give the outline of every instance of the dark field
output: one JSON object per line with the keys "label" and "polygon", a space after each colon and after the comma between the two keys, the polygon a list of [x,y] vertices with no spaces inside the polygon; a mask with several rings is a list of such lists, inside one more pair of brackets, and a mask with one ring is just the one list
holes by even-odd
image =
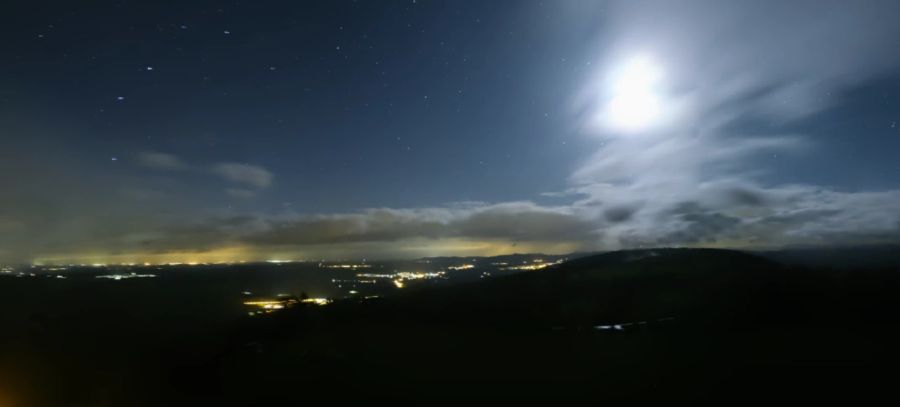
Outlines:
{"label": "dark field", "polygon": [[330,281],[359,272],[286,265],[160,272],[157,278],[107,281],[73,273],[70,278],[0,278],[3,330],[0,370],[0,400],[10,405],[118,406],[123,405],[264,405],[272,401],[294,406],[315,400],[338,402],[392,399],[427,402],[478,397],[508,400],[572,401],[587,398],[597,404],[612,400],[690,400],[718,402],[757,400],[862,400],[889,394],[896,375],[900,274],[887,263],[855,269],[806,268],[733,251],[664,249],[610,253],[577,259],[546,269],[480,279],[481,269],[460,271],[447,281],[414,283],[402,290],[383,289],[379,298],[339,300],[325,307],[305,305],[250,318],[241,302],[241,291],[301,293],[339,298],[345,294]]}

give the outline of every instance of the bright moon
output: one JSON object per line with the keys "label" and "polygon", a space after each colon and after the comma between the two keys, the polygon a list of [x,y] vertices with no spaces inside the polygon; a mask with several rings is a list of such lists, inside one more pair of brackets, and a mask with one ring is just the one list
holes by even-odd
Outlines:
{"label": "bright moon", "polygon": [[613,73],[612,80],[611,98],[606,106],[605,116],[608,126],[615,130],[630,132],[643,130],[658,122],[661,115],[661,99],[659,87],[662,76],[662,70],[646,58],[635,58],[626,64],[619,70]]}

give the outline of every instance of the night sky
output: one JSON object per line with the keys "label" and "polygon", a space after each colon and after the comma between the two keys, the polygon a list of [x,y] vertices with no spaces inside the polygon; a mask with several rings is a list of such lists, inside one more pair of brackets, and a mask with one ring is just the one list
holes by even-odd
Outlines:
{"label": "night sky", "polygon": [[900,243],[900,3],[893,1],[404,1],[178,2],[15,2],[5,7],[0,24],[0,262],[129,262],[401,257],[602,250],[658,246],[700,246],[754,248]]}

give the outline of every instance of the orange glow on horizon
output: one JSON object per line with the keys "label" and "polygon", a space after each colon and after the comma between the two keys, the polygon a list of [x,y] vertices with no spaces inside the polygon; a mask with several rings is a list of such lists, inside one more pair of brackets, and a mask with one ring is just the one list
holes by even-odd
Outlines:
{"label": "orange glow on horizon", "polygon": [[96,264],[109,265],[194,265],[251,262],[264,262],[278,258],[279,262],[300,261],[307,259],[343,260],[351,258],[386,259],[410,259],[441,256],[492,256],[517,253],[530,253],[563,254],[584,249],[577,242],[512,242],[491,240],[479,241],[459,239],[432,240],[428,239],[412,239],[398,242],[374,242],[330,244],[288,247],[265,247],[239,246],[218,248],[203,252],[186,250],[161,253],[148,253],[106,254],[99,251],[81,254],[60,254],[35,258],[32,263],[38,265]]}

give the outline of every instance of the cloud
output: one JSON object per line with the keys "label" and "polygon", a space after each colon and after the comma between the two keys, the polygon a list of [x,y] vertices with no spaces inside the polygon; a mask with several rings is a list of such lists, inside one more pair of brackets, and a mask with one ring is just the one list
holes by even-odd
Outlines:
{"label": "cloud", "polygon": [[[755,248],[773,248],[797,245],[815,245],[830,246],[895,243],[900,241],[900,190],[861,192],[845,192],[808,185],[794,185],[775,187],[762,187],[751,183],[739,184],[735,181],[706,183],[670,196],[656,195],[654,200],[647,192],[634,187],[594,186],[584,192],[584,198],[574,205],[585,220],[592,219],[595,229],[603,231],[600,247],[608,249],[654,246],[713,246]],[[616,216],[619,212],[631,214],[627,216]]]}
{"label": "cloud", "polygon": [[[91,236],[90,244],[106,248],[101,254],[136,261],[153,256],[166,256],[177,254],[182,259],[205,253],[215,253],[226,249],[243,248],[245,256],[263,257],[271,253],[311,253],[320,257],[330,253],[384,258],[393,256],[459,254],[463,255],[492,254],[520,250],[534,250],[564,252],[584,249],[594,240],[592,226],[565,207],[547,207],[528,202],[510,202],[501,204],[452,204],[440,207],[405,209],[374,208],[350,213],[299,215],[255,215],[212,217],[186,222],[182,219],[165,219],[158,217],[137,223],[104,227],[97,224],[82,225],[81,236]],[[65,259],[68,253],[85,253],[85,248],[76,240],[67,245],[43,248],[44,259]]]}
{"label": "cloud", "polygon": [[138,155],[138,163],[142,166],[156,170],[171,171],[183,170],[188,168],[187,164],[175,155],[157,152],[143,152]]}
{"label": "cloud", "polygon": [[[839,192],[801,185],[766,189],[750,184],[720,183],[703,185],[688,195],[696,200],[665,200],[613,205],[593,201],[593,191],[571,205],[544,206],[530,202],[480,203],[409,209],[376,208],[346,213],[297,215],[293,214],[208,217],[191,222],[175,219],[154,218],[149,221],[101,228],[91,224],[81,224],[79,233],[113,253],[136,253],[142,259],[151,254],[182,259],[206,253],[213,257],[215,253],[240,248],[244,257],[262,258],[273,253],[316,256],[356,256],[379,257],[454,254],[485,254],[532,250],[558,252],[658,246],[711,246],[757,248],[771,248],[792,245],[834,245],[887,243],[900,241],[900,213],[897,209],[900,191],[868,192]],[[83,250],[74,242],[51,247],[61,253]],[[733,199],[735,189],[755,197]],[[18,228],[18,224],[10,223],[3,227]]]}
{"label": "cloud", "polygon": [[637,207],[631,207],[624,205],[619,206],[614,206],[604,210],[604,216],[606,220],[612,223],[617,223],[626,221],[630,219],[638,209]]}
{"label": "cloud", "polygon": [[527,202],[514,202],[494,205],[413,209],[371,209],[359,213],[309,216],[272,222],[271,227],[264,231],[247,237],[248,242],[271,245],[332,244],[354,242],[386,242],[413,239],[448,239],[491,240],[545,242],[561,241],[570,242],[585,242],[592,232],[590,224],[586,223],[565,208],[544,207]]}
{"label": "cloud", "polygon": [[[374,208],[341,213],[300,214],[215,212],[207,192],[186,181],[133,179],[112,171],[82,172],[70,168],[94,168],[61,151],[42,160],[26,160],[28,151],[44,151],[60,143],[34,143],[19,150],[0,149],[0,183],[6,193],[0,203],[0,257],[29,260],[43,256],[115,255],[225,253],[258,259],[269,253],[298,253],[313,256],[395,256],[486,253],[535,250],[546,251],[599,250],[667,245],[771,248],[792,245],[838,245],[900,242],[900,189],[863,190],[775,176],[760,158],[778,154],[786,159],[816,159],[815,152],[828,141],[805,125],[820,118],[856,89],[875,82],[900,66],[895,42],[900,35],[896,0],[816,0],[735,2],[690,0],[631,0],[610,3],[561,2],[575,16],[584,16],[598,37],[590,58],[598,71],[571,100],[570,123],[597,144],[596,151],[574,167],[564,192],[541,193],[541,200],[552,200],[553,206],[530,202],[474,202],[439,204],[417,208]],[[642,132],[620,134],[595,125],[597,114],[608,101],[606,74],[635,53],[650,55],[663,69],[662,103],[669,113],[662,124]],[[139,165],[162,171],[187,170],[227,180],[226,194],[246,199],[273,185],[273,173],[262,167],[238,163],[190,166],[174,155],[147,151],[138,156]],[[50,131],[21,132],[2,119],[4,134],[44,134]],[[20,182],[23,173],[29,174],[29,183]]]}
{"label": "cloud", "polygon": [[[400,209],[380,208],[336,214],[264,214],[200,217],[187,222],[182,215],[172,217],[148,213],[140,217],[116,216],[116,221],[99,223],[87,218],[75,218],[44,227],[27,220],[0,218],[0,229],[6,232],[27,234],[36,259],[83,259],[92,252],[98,262],[114,258],[123,261],[207,259],[262,259],[275,253],[296,256],[326,257],[361,256],[376,258],[455,254],[464,255],[508,253],[518,251],[564,252],[657,246],[711,246],[757,248],[770,248],[791,245],[823,245],[874,244],[900,241],[900,191],[866,192],[839,192],[801,185],[766,189],[753,184],[720,183],[702,185],[687,195],[695,200],[653,200],[612,205],[594,201],[596,190],[582,194],[583,199],[569,205],[545,206],[530,202],[448,204],[440,207]],[[734,200],[735,189],[756,198]],[[43,233],[32,230],[37,225]]]}
{"label": "cloud", "polygon": [[853,3],[837,0],[800,0],[790,1],[764,0],[752,2],[725,2],[710,0],[678,0],[672,1],[637,0],[616,2],[608,10],[608,29],[603,32],[605,48],[610,50],[608,57],[611,64],[636,52],[650,53],[660,60],[666,68],[666,79],[679,97],[706,113],[719,109],[731,110],[740,114],[764,114],[789,120],[805,117],[831,105],[836,101],[842,91],[889,72],[900,63],[900,55],[893,51],[900,29],[892,17],[898,10],[896,2],[889,0],[865,0]]}
{"label": "cloud", "polygon": [[212,167],[211,172],[231,182],[253,188],[262,189],[269,187],[273,179],[273,174],[265,168],[259,166],[237,163],[221,163]]}
{"label": "cloud", "polygon": [[[211,167],[209,172],[242,187],[226,188],[225,193],[235,198],[248,199],[257,195],[258,190],[265,189],[271,185],[273,176],[268,170],[259,166],[237,163],[219,163]],[[180,158],[172,154],[148,151],[138,154],[137,161],[140,166],[161,171],[182,171],[193,169]],[[129,188],[131,192],[139,191],[135,188]],[[138,196],[132,192],[131,196]]]}
{"label": "cloud", "polygon": [[[739,3],[714,1],[619,1],[603,9],[606,20],[598,49],[607,49],[603,66],[580,94],[573,96],[572,116],[579,129],[597,140],[598,150],[572,173],[570,193],[580,194],[571,209],[602,232],[599,245],[606,248],[664,245],[774,246],[790,244],[857,244],[900,240],[900,202],[897,191],[842,191],[839,187],[810,184],[778,185],[784,174],[769,174],[759,158],[778,154],[786,159],[809,156],[823,140],[814,132],[804,133],[802,123],[841,102],[843,95],[900,67],[900,54],[894,52],[896,38],[900,38],[900,27],[888,17],[897,13],[896,1],[864,1],[851,4],[840,1],[768,1]],[[639,132],[621,133],[596,123],[609,99],[609,73],[634,55],[649,56],[665,70],[661,99],[669,114],[663,123]],[[596,15],[589,10],[600,5],[579,4],[583,15]]]}

